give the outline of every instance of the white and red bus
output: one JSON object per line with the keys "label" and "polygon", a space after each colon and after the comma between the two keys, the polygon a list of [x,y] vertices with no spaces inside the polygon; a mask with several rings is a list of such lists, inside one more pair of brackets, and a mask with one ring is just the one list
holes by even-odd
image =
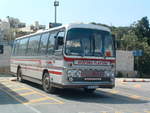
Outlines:
{"label": "white and red bus", "polygon": [[83,88],[87,92],[94,92],[96,88],[113,88],[115,85],[115,61],[116,63],[114,43],[110,30],[106,27],[89,24],[70,24],[68,25],[62,26],[43,31],[39,32],[29,35],[21,37],[16,39],[14,43],[11,59],[11,72],[16,73],[18,81],[26,80],[37,83],[42,85],[44,90],[47,92],[54,92],[56,88]]}

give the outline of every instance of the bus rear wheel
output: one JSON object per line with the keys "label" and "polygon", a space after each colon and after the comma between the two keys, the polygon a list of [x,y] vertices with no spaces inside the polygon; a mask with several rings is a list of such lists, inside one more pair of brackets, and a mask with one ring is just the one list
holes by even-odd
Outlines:
{"label": "bus rear wheel", "polygon": [[57,88],[53,87],[50,81],[50,78],[49,73],[45,72],[43,76],[42,82],[43,90],[48,93],[54,93],[56,89]]}
{"label": "bus rear wheel", "polygon": [[23,80],[21,68],[18,68],[17,73],[17,81],[22,82],[23,82]]}

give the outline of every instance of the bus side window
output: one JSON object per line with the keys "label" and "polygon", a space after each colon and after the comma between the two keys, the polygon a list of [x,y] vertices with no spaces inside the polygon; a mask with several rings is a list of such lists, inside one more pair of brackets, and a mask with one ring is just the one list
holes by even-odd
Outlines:
{"label": "bus side window", "polygon": [[16,42],[15,53],[14,52],[15,56],[18,56],[19,52],[19,50],[20,40],[17,40]]}
{"label": "bus side window", "polygon": [[47,46],[49,35],[49,33],[46,33],[42,34],[42,35],[39,48],[39,55],[45,55],[46,54]]}
{"label": "bus side window", "polygon": [[51,32],[50,35],[48,43],[48,52],[46,52],[50,55],[54,54],[55,40],[55,39],[57,32]]}
{"label": "bus side window", "polygon": [[30,37],[27,51],[27,55],[30,56],[37,56],[38,54],[39,45],[40,37],[42,35],[37,35]]}
{"label": "bus side window", "polygon": [[24,38],[26,39],[21,39],[20,42],[18,53],[19,56],[25,56],[26,54],[27,47],[28,39],[29,38]]}
{"label": "bus side window", "polygon": [[65,31],[62,31],[58,32],[58,33],[56,41],[56,46],[55,50],[61,50],[63,48],[64,42]]}
{"label": "bus side window", "polygon": [[12,56],[15,56],[16,46],[17,40],[15,40],[13,45]]}

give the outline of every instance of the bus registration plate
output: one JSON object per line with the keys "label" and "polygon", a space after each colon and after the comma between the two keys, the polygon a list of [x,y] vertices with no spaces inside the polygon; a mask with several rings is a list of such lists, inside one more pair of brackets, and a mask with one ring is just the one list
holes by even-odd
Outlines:
{"label": "bus registration plate", "polygon": [[84,80],[89,81],[97,81],[98,80],[99,81],[103,79],[99,78],[84,78]]}
{"label": "bus registration plate", "polygon": [[91,89],[95,89],[100,87],[98,86],[89,86],[86,88]]}

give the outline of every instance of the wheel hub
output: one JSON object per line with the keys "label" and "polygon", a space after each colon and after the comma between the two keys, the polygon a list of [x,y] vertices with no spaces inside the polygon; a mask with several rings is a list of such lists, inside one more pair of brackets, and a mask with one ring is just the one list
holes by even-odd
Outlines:
{"label": "wheel hub", "polygon": [[44,81],[45,88],[49,88],[49,78],[47,76]]}

